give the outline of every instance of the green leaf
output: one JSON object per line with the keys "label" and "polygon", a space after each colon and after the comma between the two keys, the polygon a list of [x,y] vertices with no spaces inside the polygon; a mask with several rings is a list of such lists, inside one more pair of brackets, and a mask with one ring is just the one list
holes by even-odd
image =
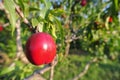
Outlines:
{"label": "green leaf", "polygon": [[54,9],[56,10],[51,10],[50,13],[56,16],[60,16],[64,13],[66,12],[62,9]]}
{"label": "green leaf", "polygon": [[48,0],[44,0],[44,2],[46,6],[47,10],[48,8],[49,10],[52,5],[50,1]]}
{"label": "green leaf", "polygon": [[13,0],[7,1],[9,0],[4,0],[4,5],[8,12],[9,12],[10,18],[9,19],[12,26],[12,34],[14,32],[16,23],[16,18],[15,9],[15,5]]}
{"label": "green leaf", "polygon": [[24,9],[24,5],[22,0],[18,0],[18,2],[17,2],[21,8],[23,11]]}
{"label": "green leaf", "polygon": [[[44,2],[46,6],[43,8],[42,9],[39,17],[41,17],[43,19],[47,19],[48,18],[49,10],[51,6],[51,4],[48,0],[44,0]],[[40,21],[39,27],[39,31],[41,31],[42,30],[44,25],[43,20],[42,22]]]}
{"label": "green leaf", "polygon": [[55,25],[53,25],[51,26],[52,30],[52,35],[56,38],[57,38],[56,34],[56,30]]}
{"label": "green leaf", "polygon": [[0,71],[0,76],[8,73],[14,70],[15,68],[15,66],[11,67],[7,67],[3,68],[1,72]]}
{"label": "green leaf", "polygon": [[48,14],[46,13],[49,13],[49,10],[51,6],[52,5],[50,1],[46,0],[44,0],[44,2],[46,6],[43,8],[42,9],[40,15],[42,18],[46,18],[44,17]]}
{"label": "green leaf", "polygon": [[43,22],[42,22],[38,24],[38,28],[39,32],[43,32],[43,24],[44,26]]}
{"label": "green leaf", "polygon": [[38,8],[32,7],[31,6],[29,10],[32,11],[40,11],[40,9]]}
{"label": "green leaf", "polygon": [[115,7],[116,11],[119,9],[118,0],[113,0]]}
{"label": "green leaf", "polygon": [[25,3],[23,3],[24,5],[24,13],[25,17],[28,17],[29,15],[29,6],[30,8],[29,4]]}
{"label": "green leaf", "polygon": [[46,14],[48,10],[47,8],[43,8],[41,11],[40,16],[41,18],[45,18]]}
{"label": "green leaf", "polygon": [[33,27],[37,26],[39,22],[38,21],[35,17],[34,19],[33,17],[32,22]]}
{"label": "green leaf", "polygon": [[[56,38],[59,38],[63,47],[64,43],[64,35],[65,35],[63,27],[61,24],[61,22],[53,15],[52,15],[48,17],[51,17],[49,18],[51,21],[52,22],[57,25],[55,26],[57,27],[54,27],[58,29],[55,29],[59,31],[55,34],[58,34],[60,36]],[[53,32],[54,32],[54,31],[53,30]],[[62,49],[62,48],[61,47],[61,49]]]}
{"label": "green leaf", "polygon": [[55,21],[56,25],[57,23],[58,30],[60,30],[61,38],[64,39],[64,31],[62,26],[59,20],[58,19],[54,17]]}
{"label": "green leaf", "polygon": [[105,26],[108,31],[109,28],[109,23],[108,25],[109,19],[111,17],[107,17],[105,22]]}

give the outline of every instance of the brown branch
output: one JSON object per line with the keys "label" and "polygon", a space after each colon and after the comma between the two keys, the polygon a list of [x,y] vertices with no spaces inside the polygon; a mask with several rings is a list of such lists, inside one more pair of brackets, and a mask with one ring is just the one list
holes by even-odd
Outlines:
{"label": "brown branch", "polygon": [[69,54],[70,44],[70,42],[66,42],[65,53],[65,57]]}
{"label": "brown branch", "polygon": [[87,63],[83,71],[77,76],[72,79],[74,80],[78,80],[79,79],[86,74],[91,64],[92,63],[97,61],[97,58],[92,59],[90,62]]}
{"label": "brown branch", "polygon": [[16,41],[17,49],[16,56],[16,60],[19,59],[26,64],[29,63],[29,62],[25,56],[23,50],[21,39],[21,30],[20,23],[20,19],[18,19],[16,23]]}
{"label": "brown branch", "polygon": [[[80,36],[76,37],[76,35],[68,35],[65,41],[66,45],[65,50],[65,57],[69,54],[70,44],[71,42],[75,40],[80,39]],[[73,37],[70,37],[71,36]]]}
{"label": "brown branch", "polygon": [[65,42],[66,42],[65,53],[65,58],[69,53],[70,43],[75,40],[79,39],[81,37],[76,37],[76,33],[73,28],[72,23],[72,21],[75,16],[74,17],[75,11],[75,9],[74,11],[76,4],[77,4],[81,1],[79,0],[75,0],[71,7],[71,11],[70,9],[71,13],[69,16],[69,17],[68,21],[64,21],[69,24],[70,34],[68,34]]}
{"label": "brown branch", "polygon": [[53,60],[52,64],[51,62],[51,68],[50,75],[49,79],[52,80],[53,80],[54,73],[54,69],[56,62],[54,62],[58,60],[57,59],[58,55],[56,55],[56,60]]}
{"label": "brown branch", "polygon": [[21,51],[23,51],[21,39],[21,31],[20,24],[20,20],[17,20],[16,25],[16,38],[17,50],[17,57],[20,57],[21,53]]}
{"label": "brown branch", "polygon": [[48,79],[53,80],[54,72],[54,66],[55,65],[51,66],[50,77],[50,78]]}
{"label": "brown branch", "polygon": [[70,39],[65,40],[66,44],[68,42],[71,42],[75,40],[80,39],[80,36],[76,37],[74,37]]}
{"label": "brown branch", "polygon": [[[24,23],[30,28],[31,31],[32,29],[32,32],[35,32],[35,28],[34,30],[32,26],[30,23],[26,17],[25,19],[23,12],[21,11],[19,6],[17,5],[15,5],[15,9],[19,16],[22,18]],[[0,2],[0,10],[4,10],[6,14],[8,19],[9,19],[9,14],[7,10],[5,8],[3,2]]]}
{"label": "brown branch", "polygon": [[2,2],[0,2],[0,10],[4,10],[4,6]]}
{"label": "brown branch", "polygon": [[25,17],[22,11],[21,11],[19,6],[17,5],[16,4],[15,9],[18,14],[23,20],[25,24],[29,25],[30,28],[32,28],[32,27],[28,20],[27,21],[27,17],[26,19]]}
{"label": "brown branch", "polygon": [[[57,54],[54,60],[53,59],[53,64],[49,64],[45,65],[42,69],[34,71],[33,74],[24,79],[25,80],[35,80],[33,79],[38,80],[44,80],[46,79],[41,79],[41,76],[40,75],[44,74],[45,72],[51,69],[51,67],[55,66],[56,65],[58,61],[57,60]],[[40,76],[38,76],[38,75],[39,75]]]}
{"label": "brown branch", "polygon": [[15,5],[15,9],[18,14],[23,20],[23,21],[30,29],[33,33],[38,32],[35,28],[34,30],[33,27],[26,17],[24,15],[22,11],[21,11],[19,6],[17,5]]}
{"label": "brown branch", "polygon": [[[21,39],[21,30],[20,23],[20,19],[18,19],[16,23],[16,48],[17,46],[16,50],[17,48],[15,60],[18,60],[19,59],[26,64],[29,63],[29,62],[25,56],[23,51]],[[14,65],[15,67],[15,62],[14,62],[10,64],[10,66]]]}
{"label": "brown branch", "polygon": [[10,25],[10,23],[6,23],[1,26],[6,27]]}
{"label": "brown branch", "polygon": [[65,52],[65,56],[66,58],[69,53],[70,46],[70,42],[73,42],[71,40],[71,36],[69,32],[66,37],[65,43],[66,43]]}
{"label": "brown branch", "polygon": [[30,77],[23,80],[47,80],[44,78],[39,74],[33,74],[32,77]]}

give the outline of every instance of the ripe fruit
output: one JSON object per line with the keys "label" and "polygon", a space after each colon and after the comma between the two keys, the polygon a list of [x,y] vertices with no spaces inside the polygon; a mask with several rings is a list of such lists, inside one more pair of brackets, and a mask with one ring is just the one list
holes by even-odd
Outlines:
{"label": "ripe fruit", "polygon": [[26,44],[26,54],[25,52],[27,59],[28,57],[28,59],[32,64],[37,65],[47,64],[52,62],[56,54],[56,45],[52,37],[48,34],[43,32],[38,32],[40,33],[36,33],[31,36],[28,40]]}
{"label": "ripe fruit", "polygon": [[3,30],[3,26],[1,24],[0,27],[0,32]]}
{"label": "ripe fruit", "polygon": [[87,1],[86,0],[82,0],[81,2],[81,6],[85,6],[87,3]]}
{"label": "ripe fruit", "polygon": [[109,19],[110,24],[113,20],[111,16],[110,15]]}

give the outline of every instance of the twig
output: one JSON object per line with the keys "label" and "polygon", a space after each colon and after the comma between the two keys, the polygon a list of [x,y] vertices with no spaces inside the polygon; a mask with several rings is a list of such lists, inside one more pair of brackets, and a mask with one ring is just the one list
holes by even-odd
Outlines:
{"label": "twig", "polygon": [[[22,55],[24,55],[24,54],[22,46],[21,37],[21,32],[20,23],[20,19],[18,19],[16,23],[16,46],[17,48],[15,60],[18,60],[19,59],[26,64],[29,63],[26,57]],[[10,66],[14,65],[15,67],[15,62],[14,62],[10,64]]]}
{"label": "twig", "polygon": [[74,37],[70,39],[68,39],[64,42],[68,43],[66,42],[71,42],[75,40],[80,39],[80,36],[76,37]]}
{"label": "twig", "polygon": [[57,58],[57,54],[55,59],[56,59],[56,60],[52,60],[54,61],[51,63],[51,68],[50,75],[49,79],[52,80],[53,80],[54,72],[54,68],[56,63],[54,62],[58,59]]}
{"label": "twig", "polygon": [[80,39],[79,35],[77,38],[76,35],[71,35],[73,37],[69,37],[70,35],[68,35],[65,41],[66,42],[65,53],[65,57],[69,54],[70,44],[71,42],[75,40]]}
{"label": "twig", "polygon": [[16,11],[21,18],[22,18],[24,23],[31,29],[29,30],[33,30],[31,31],[35,33],[35,32],[39,32],[35,29],[34,30],[32,26],[26,17],[24,15],[22,11],[21,11],[19,6],[17,5],[15,5],[15,7]]}
{"label": "twig", "polygon": [[[20,25],[20,20],[18,19],[16,23],[16,40],[17,50],[15,60],[18,60],[20,58],[21,52],[22,51],[23,51],[22,47],[21,38]],[[9,67],[11,66],[15,66],[15,62],[11,63]]]}
{"label": "twig", "polygon": [[[73,30],[72,21],[74,16],[73,16],[74,15],[74,12],[75,10],[74,9],[77,3],[78,4],[79,3],[79,0],[75,0],[75,2],[72,4],[70,12],[71,11],[71,14],[69,15],[69,20],[68,21],[66,21],[69,24],[69,28],[71,33],[70,34],[68,34],[67,38],[68,37],[65,42],[66,42],[66,47],[65,47],[65,58],[69,54],[70,44],[74,40],[78,39],[78,38],[75,39],[75,38],[72,37],[75,35],[76,36],[75,31]],[[72,34],[74,34],[74,35],[72,35]],[[71,34],[71,33],[73,33]],[[71,35],[70,34],[71,34]]]}
{"label": "twig", "polygon": [[20,20],[18,19],[16,23],[16,38],[17,50],[17,58],[20,57],[21,51],[23,51],[21,40],[21,31],[20,24]]}
{"label": "twig", "polygon": [[44,78],[39,74],[34,74],[30,76],[32,76],[33,77],[29,77],[23,80],[47,80]]}
{"label": "twig", "polygon": [[[21,11],[19,6],[17,5],[15,5],[16,12],[17,12],[19,16],[23,19],[24,23],[28,25],[28,27],[32,30],[33,27],[32,26],[28,20],[27,19],[26,17],[25,19],[23,12]],[[9,14],[7,10],[5,8],[3,2],[0,2],[0,10],[4,10],[6,14],[8,19],[9,19]]]}
{"label": "twig", "polygon": [[50,77],[50,78],[48,79],[53,80],[54,72],[54,66],[55,65],[51,66]]}
{"label": "twig", "polygon": [[32,26],[27,19],[26,17],[25,19],[23,12],[21,11],[19,6],[17,4],[15,7],[16,11],[18,14],[23,20],[25,24],[29,25],[29,26],[32,30]]}
{"label": "twig", "polygon": [[66,43],[65,52],[65,56],[66,58],[69,53],[70,46],[70,42],[73,42],[71,40],[71,36],[69,32],[66,37],[65,43]]}
{"label": "twig", "polygon": [[97,58],[92,59],[90,62],[87,63],[83,71],[84,72],[82,72],[77,76],[72,79],[73,80],[78,80],[79,79],[86,74],[91,64],[92,63],[97,61]]}
{"label": "twig", "polygon": [[0,2],[0,10],[4,10],[4,7],[2,2]]}
{"label": "twig", "polygon": [[[28,77],[23,80],[35,80],[33,79],[37,80],[42,80],[42,79],[39,79],[42,77],[40,75],[44,74],[45,72],[51,69],[51,67],[56,65],[58,61],[57,60],[57,55],[54,60],[54,64],[49,64],[45,65],[42,69],[34,71],[34,73]],[[46,79],[43,79],[43,80],[44,80]],[[38,75],[39,75],[40,76],[38,76]]]}
{"label": "twig", "polygon": [[20,19],[18,19],[16,23],[16,41],[17,49],[16,56],[16,60],[19,59],[26,64],[29,63],[29,62],[25,56],[23,50],[21,39],[21,30],[20,23]]}
{"label": "twig", "polygon": [[1,26],[6,27],[10,25],[10,23],[6,23]]}
{"label": "twig", "polygon": [[66,42],[65,53],[65,57],[69,54],[70,44],[70,42]]}

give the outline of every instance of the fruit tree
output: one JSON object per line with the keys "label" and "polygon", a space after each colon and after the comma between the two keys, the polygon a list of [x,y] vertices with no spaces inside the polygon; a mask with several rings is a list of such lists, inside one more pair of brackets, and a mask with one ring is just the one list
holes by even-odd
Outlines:
{"label": "fruit tree", "polygon": [[[120,0],[0,0],[0,69],[1,67],[0,74],[0,80],[9,80],[7,79],[14,80],[34,80],[32,79],[44,80],[48,79],[53,80],[60,80],[58,79],[65,80],[86,80],[90,79],[93,80],[98,79],[102,80],[105,79],[114,80],[119,80],[119,76],[120,66],[118,63],[120,63],[120,32]],[[90,70],[96,68],[96,70]],[[115,67],[117,69],[112,69]],[[106,70],[109,68],[111,70]]]}

